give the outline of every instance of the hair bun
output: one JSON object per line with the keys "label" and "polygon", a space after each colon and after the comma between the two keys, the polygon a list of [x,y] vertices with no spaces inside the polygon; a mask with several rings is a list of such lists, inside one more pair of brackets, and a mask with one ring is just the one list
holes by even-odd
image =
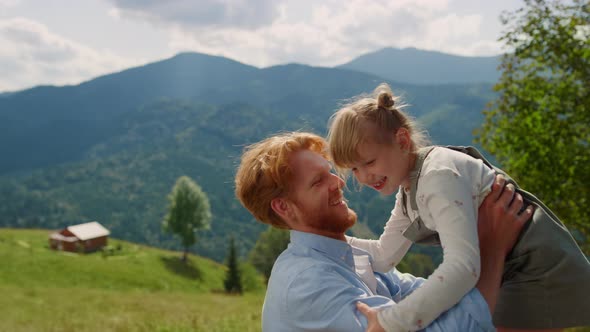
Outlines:
{"label": "hair bun", "polygon": [[391,93],[386,91],[384,91],[379,93],[377,100],[377,104],[379,108],[381,108],[388,109],[394,105],[394,102],[393,97]]}

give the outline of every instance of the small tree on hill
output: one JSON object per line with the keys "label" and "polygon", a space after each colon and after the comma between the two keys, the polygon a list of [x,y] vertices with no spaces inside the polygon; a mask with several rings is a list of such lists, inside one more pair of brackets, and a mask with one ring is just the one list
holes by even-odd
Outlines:
{"label": "small tree on hill", "polygon": [[196,243],[196,232],[201,229],[205,229],[209,228],[211,217],[210,206],[207,196],[197,184],[187,176],[180,176],[176,182],[171,192],[168,197],[169,203],[168,212],[163,221],[163,227],[166,232],[173,233],[180,237],[184,248],[184,252],[182,260],[186,263],[189,247]]}
{"label": "small tree on hill", "polygon": [[290,235],[289,231],[272,227],[268,227],[266,231],[261,234],[250,254],[249,259],[253,266],[265,276],[267,283],[270,276],[273,265],[277,258],[287,247],[289,243]]}
{"label": "small tree on hill", "polygon": [[235,245],[235,241],[233,236],[230,237],[228,256],[227,259],[227,267],[226,276],[224,282],[225,289],[227,293],[236,293],[241,294],[243,290],[241,280],[241,272],[239,268],[237,254],[237,250]]}

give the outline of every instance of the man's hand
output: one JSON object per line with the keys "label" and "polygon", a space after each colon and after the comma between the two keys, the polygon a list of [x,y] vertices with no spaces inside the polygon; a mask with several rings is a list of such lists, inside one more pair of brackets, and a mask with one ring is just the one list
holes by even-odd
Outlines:
{"label": "man's hand", "polygon": [[488,304],[491,313],[494,312],[501,283],[505,260],[507,255],[512,249],[523,227],[532,215],[533,211],[532,205],[519,214],[523,206],[522,195],[515,193],[515,187],[511,184],[505,185],[505,180],[502,176],[498,175],[492,189],[479,208],[478,229],[481,263],[481,274],[476,286]]}
{"label": "man's hand", "polygon": [[368,323],[367,327],[366,332],[386,332],[380,324],[377,317],[378,311],[365,304],[361,302],[357,302],[357,308],[362,314],[366,316]]}
{"label": "man's hand", "polygon": [[480,250],[485,253],[497,253],[505,258],[515,244],[519,234],[527,220],[531,217],[533,209],[531,206],[519,214],[523,206],[523,199],[521,195],[515,192],[515,188],[513,184],[506,184],[503,176],[498,175],[492,187],[492,191],[486,198],[479,207],[478,230],[480,245]]}

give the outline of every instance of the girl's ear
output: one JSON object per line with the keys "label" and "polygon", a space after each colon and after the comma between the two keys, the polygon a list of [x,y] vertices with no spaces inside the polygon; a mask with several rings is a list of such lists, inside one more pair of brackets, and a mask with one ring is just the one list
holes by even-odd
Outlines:
{"label": "girl's ear", "polygon": [[403,127],[398,129],[395,136],[396,136],[396,141],[397,143],[403,151],[405,151],[409,152],[411,149],[411,139],[409,131],[405,128],[404,129]]}

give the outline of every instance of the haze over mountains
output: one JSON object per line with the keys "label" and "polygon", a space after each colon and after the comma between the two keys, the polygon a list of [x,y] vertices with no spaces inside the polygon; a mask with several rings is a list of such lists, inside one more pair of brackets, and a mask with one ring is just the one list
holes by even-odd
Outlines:
{"label": "haze over mountains", "polygon": [[[96,78],[78,85],[61,87],[43,86],[0,96],[0,226],[56,228],[83,221],[98,220],[111,229],[114,237],[166,247],[177,247],[177,241],[161,232],[160,227],[166,208],[166,197],[178,176],[187,175],[196,180],[210,196],[214,218],[210,230],[199,235],[196,252],[220,260],[225,253],[225,246],[220,245],[232,232],[236,235],[243,254],[252,246],[263,226],[254,221],[235,199],[233,193],[233,174],[243,147],[273,133],[286,130],[311,130],[323,136],[328,118],[343,100],[364,92],[369,92],[382,82],[388,82],[411,106],[406,110],[422,122],[436,142],[446,144],[471,144],[473,129],[479,126],[483,118],[481,111],[494,95],[491,88],[496,76],[496,58],[473,59],[411,49],[401,50],[388,49],[363,56],[337,68],[325,68],[291,64],[260,69],[225,58],[193,53],[183,53],[169,59]],[[363,221],[375,232],[379,232],[393,203],[369,192],[348,194]],[[457,75],[450,76],[431,68],[430,63],[436,63]],[[479,71],[471,69],[475,62]],[[392,68],[388,72],[377,68]]]}
{"label": "haze over mountains", "polygon": [[393,48],[387,48],[363,55],[347,63],[336,67],[355,70],[372,74],[394,81],[416,84],[446,84],[483,83],[496,83],[501,73],[496,69],[500,63],[500,56],[474,57],[457,56],[438,52],[421,50],[414,48],[399,49]]}

